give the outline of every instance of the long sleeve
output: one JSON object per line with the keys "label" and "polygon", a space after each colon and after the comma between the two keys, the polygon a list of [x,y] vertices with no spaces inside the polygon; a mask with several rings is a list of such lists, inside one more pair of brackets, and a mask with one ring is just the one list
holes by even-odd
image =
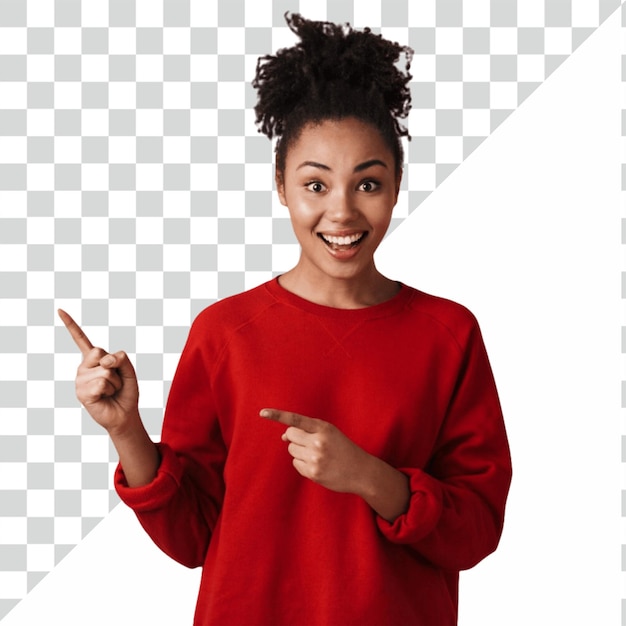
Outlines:
{"label": "long sleeve", "polygon": [[219,428],[206,363],[207,356],[202,344],[203,332],[196,323],[191,331],[173,380],[166,408],[161,442],[159,446],[161,461],[157,476],[149,485],[137,488],[128,488],[122,469],[118,467],[115,477],[115,487],[122,500],[134,510],[141,524],[156,544],[173,559],[191,568],[203,565],[210,538],[218,517],[224,492],[222,473],[226,454]]}
{"label": "long sleeve", "polygon": [[[507,441],[493,377],[474,316],[460,305],[404,286],[394,298],[374,306],[348,311],[311,303],[287,291],[275,280],[209,306],[194,322],[170,390],[159,448],[162,460],[155,481],[144,487],[129,489],[118,467],[116,489],[160,548],[183,565],[203,567],[194,624],[292,624],[305,621],[310,624],[456,624],[459,570],[473,565],[497,547],[511,472]],[[272,406],[327,420],[367,451],[408,475],[411,492],[410,509],[391,524],[377,517],[358,495],[332,492],[297,473],[277,425],[259,417],[259,409]]]}
{"label": "long sleeve", "polygon": [[446,570],[456,571],[471,568],[496,548],[502,531],[505,504],[511,478],[511,465],[509,449],[499,401],[492,373],[479,329],[476,324],[470,332],[462,357],[455,386],[428,466],[424,468],[398,468],[409,476],[411,498],[408,511],[391,523],[377,517],[377,523],[382,533],[393,542],[407,544],[436,566]]}

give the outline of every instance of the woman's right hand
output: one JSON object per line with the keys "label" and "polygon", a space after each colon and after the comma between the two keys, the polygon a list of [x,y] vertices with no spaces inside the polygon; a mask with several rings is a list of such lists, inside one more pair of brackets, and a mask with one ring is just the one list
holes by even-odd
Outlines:
{"label": "woman's right hand", "polygon": [[121,434],[135,425],[139,418],[138,403],[139,392],[137,379],[134,368],[126,353],[122,351],[110,354],[101,348],[94,347],[80,327],[65,311],[59,309],[59,315],[82,354],[83,360],[77,370],[76,383],[76,394],[78,399],[95,421],[104,428],[113,437]]}
{"label": "woman's right hand", "polygon": [[128,487],[137,487],[149,484],[156,476],[160,462],[160,455],[156,445],[151,440],[142,423],[138,408],[138,384],[134,368],[124,351],[110,354],[100,348],[95,349],[80,327],[66,312],[59,310],[59,315],[82,354],[84,359],[78,369],[76,380],[76,393],[79,400],[95,421],[106,429],[117,451]]}

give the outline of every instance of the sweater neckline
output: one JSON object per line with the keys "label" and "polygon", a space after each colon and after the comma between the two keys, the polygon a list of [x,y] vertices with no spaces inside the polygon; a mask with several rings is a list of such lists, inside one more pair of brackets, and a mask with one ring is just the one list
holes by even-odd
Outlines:
{"label": "sweater neckline", "polygon": [[397,281],[400,288],[396,294],[390,299],[378,304],[360,308],[352,309],[339,308],[315,303],[285,289],[279,282],[279,275],[264,285],[275,300],[302,310],[319,316],[339,318],[364,319],[383,316],[394,313],[402,309],[409,300],[412,290],[401,282]]}

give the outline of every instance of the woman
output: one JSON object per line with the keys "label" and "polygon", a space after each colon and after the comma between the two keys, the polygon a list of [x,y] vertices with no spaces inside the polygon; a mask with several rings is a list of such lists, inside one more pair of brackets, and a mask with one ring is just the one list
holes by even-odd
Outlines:
{"label": "woman", "polygon": [[[60,314],[85,356],[77,375],[77,396],[95,420],[107,429],[121,457],[115,484],[121,499],[134,509],[142,525],[161,549],[188,567],[203,566],[195,624],[390,624],[440,626],[457,623],[458,571],[473,566],[496,548],[501,532],[511,470],[506,435],[494,382],[476,320],[464,307],[390,280],[377,271],[373,256],[388,227],[399,190],[403,161],[400,137],[408,133],[397,121],[409,112],[409,50],[373,34],[292,16],[287,21],[301,42],[259,60],[254,86],[258,89],[257,122],[269,137],[277,136],[276,183],[280,202],[287,206],[302,252],[295,268],[261,286],[208,307],[195,319],[170,391],[160,444],[152,444],[140,421],[136,375],[126,355],[95,349],[67,313]],[[407,55],[406,73],[395,66],[402,53]]]}

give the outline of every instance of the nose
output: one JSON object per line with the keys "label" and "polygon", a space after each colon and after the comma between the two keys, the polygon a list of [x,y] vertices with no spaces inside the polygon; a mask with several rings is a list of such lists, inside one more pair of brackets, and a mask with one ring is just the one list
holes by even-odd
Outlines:
{"label": "nose", "polygon": [[341,223],[348,223],[356,219],[358,213],[358,209],[356,205],[356,199],[349,190],[335,190],[330,199],[329,206],[327,210],[327,216],[331,221]]}

